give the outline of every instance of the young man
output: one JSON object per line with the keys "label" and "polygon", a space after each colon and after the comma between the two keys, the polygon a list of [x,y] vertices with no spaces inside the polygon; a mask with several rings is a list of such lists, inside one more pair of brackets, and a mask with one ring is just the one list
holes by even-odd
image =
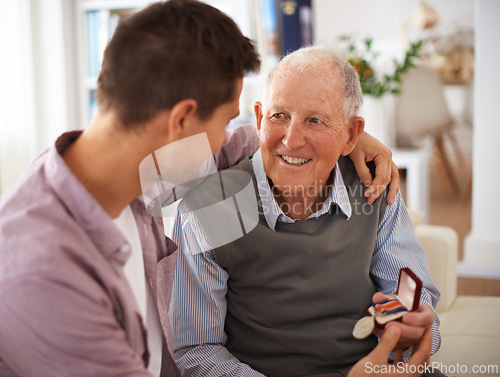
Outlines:
{"label": "young man", "polygon": [[[238,113],[238,102],[244,74],[259,69],[259,58],[252,43],[242,35],[233,21],[221,12],[203,3],[192,0],[173,0],[153,5],[122,21],[106,50],[97,90],[98,113],[86,130],[66,133],[34,161],[19,181],[0,199],[0,367],[0,376],[159,376],[181,376],[171,356],[173,348],[169,319],[167,314],[178,247],[165,236],[161,217],[151,216],[140,198],[141,188],[139,169],[141,162],[162,147],[194,135],[205,134],[213,152],[223,149],[218,155],[218,168],[224,168],[255,152],[258,142],[254,133],[243,127],[228,134],[224,128]],[[381,170],[390,176],[384,150],[369,143],[366,154],[379,150],[382,157]]]}

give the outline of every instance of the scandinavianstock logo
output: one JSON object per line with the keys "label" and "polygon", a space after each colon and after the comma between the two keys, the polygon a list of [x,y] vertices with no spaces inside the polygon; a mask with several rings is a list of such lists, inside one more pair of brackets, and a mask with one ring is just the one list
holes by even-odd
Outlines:
{"label": "scandinavianstock logo", "polygon": [[211,249],[233,242],[255,228],[259,218],[256,194],[251,176],[246,172],[234,170],[217,171],[213,156],[207,136],[203,133],[189,137],[167,145],[157,150],[142,161],[139,168],[141,185],[144,203],[149,214],[158,217],[164,216],[163,208],[173,203],[182,197],[186,206],[195,217],[198,225],[206,237]]}
{"label": "scandinavianstock logo", "polygon": [[[168,216],[163,209],[183,197],[183,204],[194,217],[197,234],[202,235],[206,243],[205,250],[213,249],[230,243],[245,235],[255,228],[259,220],[259,215],[264,215],[270,209],[258,202],[258,197],[251,175],[243,171],[231,170],[217,171],[216,165],[206,133],[202,133],[169,144],[148,155],[141,163],[139,168],[142,196],[148,213],[157,217]],[[366,200],[355,200],[350,203],[353,214],[370,215],[374,209]],[[322,187],[323,192],[320,196],[334,189],[331,185],[321,185],[317,184],[305,189],[302,195],[319,195],[313,187]],[[362,185],[348,187],[351,197],[362,198]],[[297,195],[297,187],[284,188],[280,187],[280,196]],[[298,212],[285,201],[278,206],[283,213]],[[308,208],[309,214],[322,210],[323,203],[312,202],[314,207]],[[340,206],[334,205],[327,209],[329,213],[340,213]],[[262,182],[267,187],[259,187],[260,193],[270,189],[266,182]],[[356,193],[351,190],[361,190]]]}

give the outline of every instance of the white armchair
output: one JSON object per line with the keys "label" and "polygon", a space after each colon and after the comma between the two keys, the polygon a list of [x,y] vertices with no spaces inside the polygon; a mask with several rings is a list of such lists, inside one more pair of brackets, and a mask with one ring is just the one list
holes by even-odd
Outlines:
{"label": "white armchair", "polygon": [[395,97],[395,104],[394,119],[396,138],[396,145],[400,148],[408,147],[413,148],[419,146],[425,138],[431,137],[435,160],[445,196],[449,199],[459,196],[457,177],[448,155],[445,143],[451,141],[455,153],[463,164],[463,155],[454,133],[455,122],[449,110],[440,79],[436,72],[429,68],[422,67],[417,69],[412,69],[404,75],[401,90],[401,94]]}
{"label": "white armchair", "polygon": [[500,297],[466,296],[457,296],[457,276],[456,271],[457,261],[458,239],[456,232],[450,227],[420,224],[416,228],[416,232],[425,250],[432,277],[443,295],[436,309],[441,319],[441,329],[442,342],[440,350],[431,358],[431,362],[440,363],[436,366],[449,376],[500,376]]}

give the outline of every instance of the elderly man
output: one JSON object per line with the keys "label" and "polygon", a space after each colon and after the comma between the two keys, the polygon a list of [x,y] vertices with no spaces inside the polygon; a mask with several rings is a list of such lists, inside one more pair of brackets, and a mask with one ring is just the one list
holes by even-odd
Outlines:
{"label": "elderly man", "polygon": [[363,196],[363,186],[350,161],[344,157],[352,151],[364,127],[364,119],[356,115],[362,102],[359,80],[351,66],[326,48],[310,47],[295,52],[283,59],[269,79],[264,102],[254,106],[261,149],[249,160],[245,160],[234,169],[250,174],[258,192],[259,214],[258,224],[244,236],[230,243],[213,247],[208,233],[196,216],[193,205],[211,194],[211,183],[207,182],[180,202],[173,235],[180,248],[174,287],[173,316],[175,359],[185,376],[299,376],[327,374],[348,370],[378,344],[375,335],[361,341],[352,337],[353,327],[371,303],[395,292],[400,267],[410,267],[424,282],[418,311],[407,314],[400,324],[402,336],[396,349],[404,349],[418,343],[428,328],[433,330],[433,352],[439,348],[438,320],[433,310],[440,295],[431,279],[422,247],[419,243],[399,192],[390,206],[383,196],[370,205]]}

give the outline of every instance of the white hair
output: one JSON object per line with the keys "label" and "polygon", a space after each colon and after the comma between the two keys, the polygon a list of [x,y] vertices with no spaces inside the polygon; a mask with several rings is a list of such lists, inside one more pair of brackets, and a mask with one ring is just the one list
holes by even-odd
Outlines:
{"label": "white hair", "polygon": [[317,69],[319,67],[324,68],[329,66],[336,72],[344,91],[343,96],[343,112],[345,124],[349,124],[351,119],[356,116],[363,102],[362,92],[358,75],[352,66],[338,55],[332,48],[325,46],[312,46],[302,48],[291,53],[283,58],[275,69],[269,75],[266,86],[266,96],[276,72],[286,65],[300,72],[304,72]]}

